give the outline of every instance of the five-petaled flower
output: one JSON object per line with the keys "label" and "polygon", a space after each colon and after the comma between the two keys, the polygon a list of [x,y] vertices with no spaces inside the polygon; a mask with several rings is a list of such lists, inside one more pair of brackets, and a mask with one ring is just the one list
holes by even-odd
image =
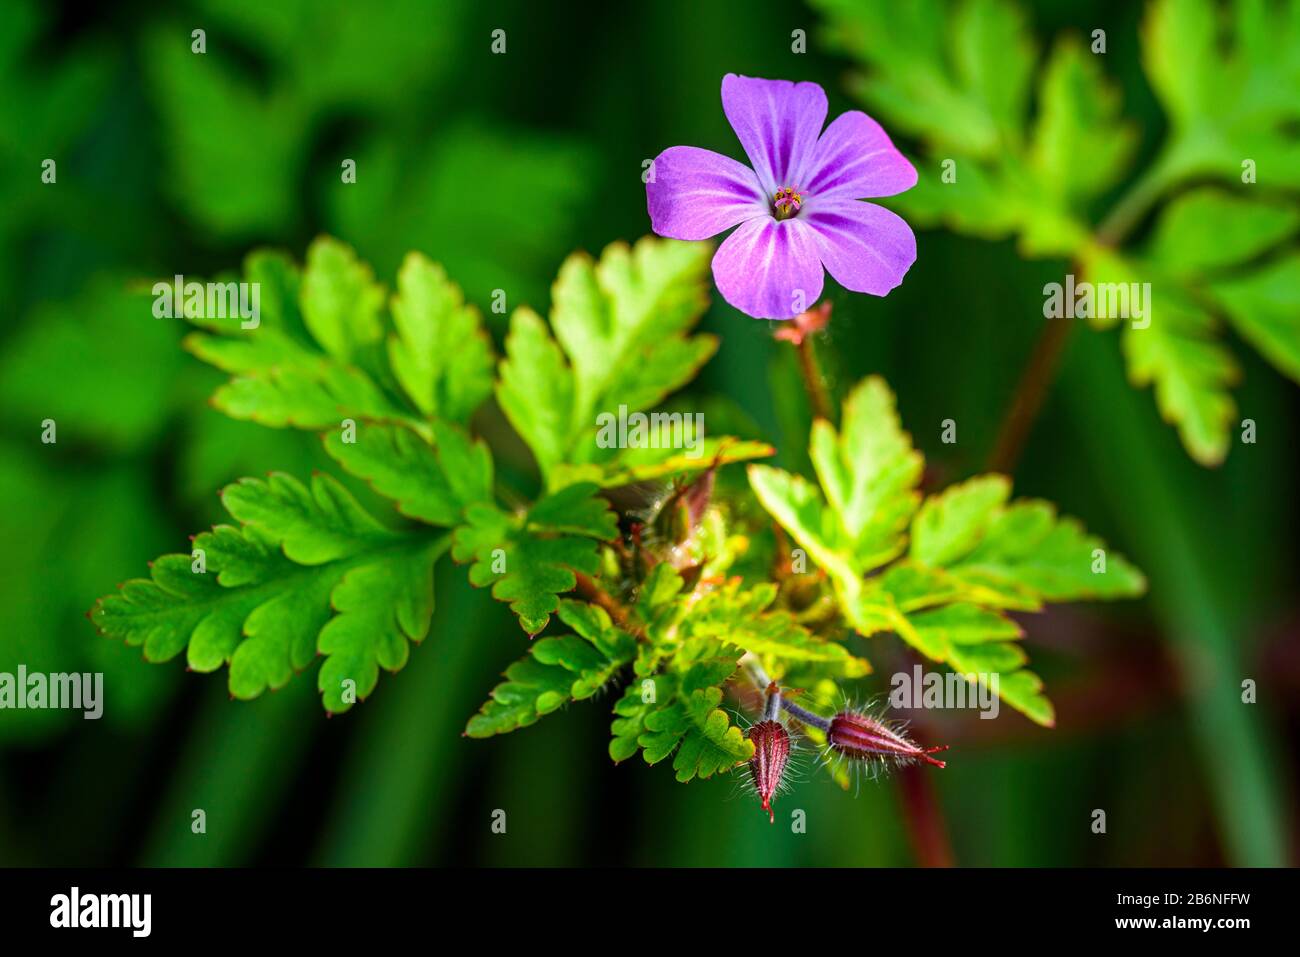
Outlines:
{"label": "five-petaled flower", "polygon": [[654,233],[679,240],[703,240],[738,226],[720,245],[711,263],[718,291],[734,307],[756,318],[789,319],[814,306],[823,291],[824,269],[849,290],[883,296],[898,285],[916,258],[915,236],[905,221],[889,210],[860,200],[894,195],[915,186],[918,176],[878,123],[860,111],[844,112],[822,131],[829,107],[823,89],[815,83],[760,79],[729,74],[722,79],[722,106],[753,167],[711,151],[687,146],[670,147],[655,159],[647,187],[647,205]]}

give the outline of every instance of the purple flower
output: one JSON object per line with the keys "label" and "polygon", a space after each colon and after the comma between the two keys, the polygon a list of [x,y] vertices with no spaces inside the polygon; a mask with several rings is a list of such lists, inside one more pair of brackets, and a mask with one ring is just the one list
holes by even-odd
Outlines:
{"label": "purple flower", "polygon": [[729,304],[755,318],[789,319],[812,307],[821,295],[825,269],[848,290],[882,296],[897,286],[916,258],[915,235],[903,219],[885,208],[859,200],[898,194],[917,184],[917,173],[875,121],[860,111],[845,112],[822,131],[829,107],[823,89],[815,83],[760,79],[728,74],[722,79],[722,106],[750,161],[751,167],[708,150],[685,146],[668,148],[655,159],[646,198],[653,231],[663,237],[701,241],[738,226],[721,244],[711,262],[716,285]]}

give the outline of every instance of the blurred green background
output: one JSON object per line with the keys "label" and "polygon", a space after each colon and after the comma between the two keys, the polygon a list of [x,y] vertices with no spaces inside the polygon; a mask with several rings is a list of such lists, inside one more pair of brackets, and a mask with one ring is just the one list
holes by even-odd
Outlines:
{"label": "blurred green background", "polygon": [[[352,714],[326,721],[308,675],[251,704],[229,701],[223,675],[195,676],[98,637],[83,616],[95,599],[221,517],[215,490],[240,475],[328,466],[312,436],[227,421],[204,404],[221,376],[179,350],[180,325],[142,313],[127,292],[142,280],[233,271],[251,247],[280,245],[298,256],[323,231],[351,243],[388,283],[408,248],[438,259],[484,311],[494,288],[542,309],[563,256],[648,233],[641,162],[678,143],[742,155],[720,109],[723,73],[815,80],[828,90],[832,115],[857,106],[845,94],[846,61],[825,53],[816,12],[773,0],[574,4],[317,0],[81,5],[4,0],[0,23],[0,670],[104,671],[104,720],[59,711],[0,711],[0,864],[908,865],[914,862],[895,781],[864,785],[855,797],[814,774],[782,803],[808,811],[807,834],[772,826],[730,778],[677,785],[666,768],[608,762],[609,696],[500,739],[469,741],[459,731],[524,643],[509,613],[443,565],[432,632],[405,669]],[[1296,861],[1296,744],[1300,731],[1300,605],[1297,601],[1297,390],[1246,349],[1239,405],[1266,428],[1215,471],[1193,465],[1145,392],[1129,389],[1114,336],[1078,330],[1015,473],[1017,492],[1051,498],[1147,571],[1152,589],[1142,602],[1070,607],[1027,619],[1031,655],[1059,709],[1058,728],[1045,731],[1009,712],[993,723],[959,712],[931,718],[928,737],[954,745],[949,768],[930,777],[960,865],[1284,864]],[[1041,288],[1063,264],[1021,261],[1013,246],[926,232],[906,283],[885,301],[828,291],[837,306],[825,356],[839,386],[879,371],[899,394],[901,413],[940,484],[981,471],[1041,325]],[[767,327],[715,302],[704,324],[724,341],[697,388],[734,399],[797,466],[808,414],[792,366]],[[1139,3],[1028,3],[1039,35],[1107,26],[1108,64],[1149,153],[1163,124],[1137,61]],[[866,646],[880,674],[910,663],[891,638]],[[1258,681],[1259,703],[1239,704],[1241,679]],[[42,419],[58,421],[58,444],[40,444]],[[944,418],[960,423],[956,446],[939,442]],[[1091,833],[1092,809],[1107,810],[1108,834]],[[489,52],[495,28],[507,30],[507,54]],[[57,183],[40,183],[43,159],[57,160]],[[357,183],[340,183],[341,161],[356,160]],[[190,53],[194,28],[206,30],[207,54]],[[489,829],[496,808],[509,814],[505,836]],[[807,53],[791,52],[794,29],[808,31]],[[207,812],[207,834],[190,831],[195,808]],[[499,342],[505,317],[488,314]]]}

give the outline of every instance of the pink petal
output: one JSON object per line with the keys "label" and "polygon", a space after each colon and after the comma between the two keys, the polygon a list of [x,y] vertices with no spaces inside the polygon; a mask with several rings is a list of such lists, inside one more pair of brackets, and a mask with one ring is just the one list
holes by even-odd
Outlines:
{"label": "pink petal", "polygon": [[833,200],[826,202],[815,202],[803,209],[800,216],[815,236],[821,261],[836,281],[849,290],[883,296],[901,283],[903,277],[916,259],[916,239],[911,229],[901,217],[878,205],[852,200]]}
{"label": "pink petal", "polygon": [[859,110],[840,114],[822,134],[815,147],[807,183],[799,183],[810,196],[858,199],[891,196],[916,186],[917,172],[910,162],[895,148],[887,134],[877,122]]}
{"label": "pink petal", "polygon": [[813,306],[821,295],[824,279],[814,231],[799,219],[778,221],[769,216],[746,221],[722,243],[711,262],[715,283],[723,298],[735,308],[755,318],[788,319]]}
{"label": "pink petal", "polygon": [[767,196],[771,196],[780,186],[802,186],[801,176],[806,176],[828,108],[826,96],[821,86],[810,82],[794,83],[782,80],[768,80],[727,74],[722,81],[722,99],[725,114],[741,142]]}
{"label": "pink petal", "polygon": [[700,240],[709,238],[744,221],[768,213],[768,206],[753,170],[730,158],[708,150],[693,147],[679,146],[665,150],[654,160],[654,180],[647,183],[647,205],[653,231],[660,236],[682,240]]}

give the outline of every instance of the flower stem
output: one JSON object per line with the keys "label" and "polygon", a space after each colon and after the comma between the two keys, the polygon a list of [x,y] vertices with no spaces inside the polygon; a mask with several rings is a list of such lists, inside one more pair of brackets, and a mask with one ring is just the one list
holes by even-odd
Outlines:
{"label": "flower stem", "polygon": [[[1040,334],[1014,394],[988,462],[990,470],[1008,473],[1014,469],[1056,374],[1061,356],[1073,325],[1070,320],[1048,320]],[[1094,241],[1100,245],[1115,247],[1121,243],[1160,197],[1181,174],[1177,151],[1165,153],[1128,189],[1095,230]]]}
{"label": "flower stem", "polygon": [[1013,471],[1055,376],[1066,342],[1073,327],[1073,320],[1063,319],[1048,319],[1035,344],[1031,356],[1022,374],[987,463],[989,470],[1006,473]]}
{"label": "flower stem", "polygon": [[1165,191],[1180,174],[1179,165],[1175,153],[1166,152],[1153,163],[1124,194],[1104,218],[1094,234],[1098,243],[1114,247],[1119,245]]}
{"label": "flower stem", "polygon": [[823,731],[829,731],[831,723],[830,719],[820,716],[797,705],[783,697],[780,702],[782,709],[800,722]]}
{"label": "flower stem", "polygon": [[899,784],[909,837],[918,863],[925,867],[953,867],[954,859],[944,819],[936,797],[930,777],[920,765],[901,768],[899,775]]}
{"label": "flower stem", "polygon": [[582,572],[574,571],[576,582],[575,590],[589,601],[604,609],[609,615],[614,624],[627,631],[640,641],[645,639],[644,632],[633,623],[629,609],[616,598],[601,588],[597,582]]}
{"label": "flower stem", "polygon": [[802,375],[814,417],[833,421],[829,396],[824,379],[819,366],[811,336],[803,336],[796,346],[796,350]]}

